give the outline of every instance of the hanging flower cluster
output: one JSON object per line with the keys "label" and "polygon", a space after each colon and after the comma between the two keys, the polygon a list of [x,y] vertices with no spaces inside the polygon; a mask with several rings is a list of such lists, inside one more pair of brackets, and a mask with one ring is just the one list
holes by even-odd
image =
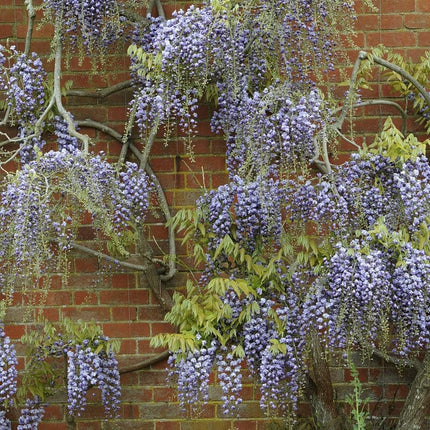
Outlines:
{"label": "hanging flower cluster", "polygon": [[282,219],[283,197],[281,181],[257,177],[255,181],[246,183],[240,176],[235,176],[229,184],[220,187],[216,190],[210,191],[197,201],[197,206],[203,217],[202,222],[208,225],[209,230],[212,235],[208,245],[209,251],[214,251],[225,236],[234,230],[234,239],[249,252],[253,251],[260,245],[271,243],[279,243],[282,229]]}
{"label": "hanging flower cluster", "polygon": [[[212,118],[213,131],[225,133],[228,144],[228,166],[231,173],[236,174],[238,169],[255,162],[256,153],[262,157],[255,169],[261,173],[261,164],[265,163],[265,170],[273,169],[280,164],[284,167],[297,158],[309,161],[316,153],[314,133],[321,128],[322,114],[322,102],[310,76],[315,70],[331,66],[334,44],[320,42],[328,37],[329,22],[335,26],[333,15],[343,9],[350,10],[351,6],[348,2],[335,2],[329,9],[324,1],[310,2],[296,1],[256,2],[234,6],[216,7],[211,4],[198,8],[191,6],[186,12],[180,11],[170,20],[154,19],[140,31],[136,29],[132,44],[129,49],[136,89],[131,109],[131,120],[135,120],[144,135],[156,124],[162,124],[168,129],[176,123],[189,138],[197,131],[197,103],[204,95],[215,102],[217,107]],[[290,40],[299,41],[311,54],[301,55],[302,50]],[[272,57],[284,59],[273,63],[269,62]]]}
{"label": "hanging flower cluster", "polygon": [[[306,363],[307,343],[315,328],[331,351],[359,346],[366,353],[377,347],[406,360],[428,345],[430,337],[430,245],[428,232],[430,227],[430,164],[424,154],[426,146],[410,136],[404,139],[389,120],[379,138],[331,174],[310,180],[299,177],[293,180],[245,182],[241,177],[234,176],[229,184],[207,193],[198,203],[198,217],[180,224],[194,233],[193,241],[205,246],[205,254],[198,255],[208,264],[197,289],[188,291],[187,299],[177,295],[176,306],[167,319],[175,324],[187,320],[183,333],[220,342],[212,364],[219,369],[225,412],[233,412],[240,402],[241,366],[247,368],[261,383],[261,406],[267,411],[293,413],[300,395]],[[318,244],[306,232],[308,228],[323,235]],[[196,342],[190,356],[199,355],[200,345]],[[199,323],[200,313],[208,314],[208,318]],[[217,319],[212,317],[215,307],[221,315]],[[193,311],[197,320],[191,325]],[[181,378],[181,366],[175,368]],[[176,345],[172,336],[170,345]]]}
{"label": "hanging flower cluster", "polygon": [[89,340],[85,340],[82,345],[77,345],[67,350],[67,375],[68,409],[70,414],[74,416],[79,416],[86,409],[86,396],[89,389],[95,387],[100,389],[106,417],[115,418],[118,414],[121,393],[120,378],[116,357],[112,351],[102,351],[98,353],[93,350],[100,344],[100,340],[96,339],[91,346]]}
{"label": "hanging flower cluster", "polygon": [[[37,430],[49,401],[50,396],[54,394],[59,383],[65,383],[67,388],[68,400],[67,404],[70,416],[79,416],[86,408],[88,390],[95,388],[100,390],[106,418],[116,418],[118,415],[121,392],[118,365],[114,350],[118,350],[116,344],[103,335],[100,327],[82,322],[66,319],[62,322],[61,333],[58,326],[46,321],[43,326],[32,331],[23,336],[22,340],[31,354],[23,372],[22,383],[22,393],[31,393],[30,397],[26,399],[25,406],[21,409],[18,430]],[[66,373],[61,365],[66,368]]]}
{"label": "hanging flower cluster", "polygon": [[43,111],[45,104],[45,82],[46,74],[41,60],[34,51],[30,56],[21,53],[13,46],[7,49],[0,44],[0,90],[4,90],[6,94],[5,108],[9,109],[10,121],[18,126],[18,136],[20,139],[20,153],[22,162],[26,163],[35,157],[34,147],[41,148],[46,144],[41,135],[45,122],[41,122],[36,129],[36,124]]}
{"label": "hanging flower cluster", "polygon": [[10,421],[6,416],[6,412],[14,403],[14,399],[17,388],[17,374],[18,376],[17,367],[18,363],[16,355],[16,351],[8,336],[4,333],[3,325],[1,325],[0,330],[0,426],[3,428],[10,428]]}
{"label": "hanging flower cluster", "polygon": [[123,33],[125,22],[125,17],[121,14],[123,3],[113,0],[43,0],[43,7],[45,14],[45,18],[56,25],[56,37],[60,39],[59,42],[63,43],[67,37],[69,38],[73,46],[81,47],[85,49],[85,54],[91,56],[96,56],[104,53],[109,46],[116,42]]}
{"label": "hanging flower cluster", "polygon": [[57,268],[58,260],[57,246],[62,250],[67,250],[70,241],[74,239],[78,222],[87,211],[92,215],[94,228],[103,232],[113,243],[118,252],[126,254],[125,246],[128,240],[124,232],[143,220],[149,204],[150,182],[146,174],[131,163],[127,164],[123,172],[119,173],[101,156],[87,155],[77,150],[70,152],[64,150],[49,152],[28,163],[20,170],[8,177],[1,192],[0,227],[2,247],[0,251],[1,269],[0,281],[4,292],[12,292],[15,284],[20,282],[29,283],[41,275]]}

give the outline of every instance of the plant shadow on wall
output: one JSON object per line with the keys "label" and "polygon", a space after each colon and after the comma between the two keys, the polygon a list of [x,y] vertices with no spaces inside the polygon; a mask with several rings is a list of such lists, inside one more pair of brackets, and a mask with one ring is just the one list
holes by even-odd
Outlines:
{"label": "plant shadow on wall", "polygon": [[[298,427],[297,404],[302,398],[309,399],[317,428],[364,428],[370,424],[366,401],[353,366],[344,357],[350,351],[360,349],[365,359],[375,355],[397,366],[415,367],[417,373],[395,429],[421,429],[430,395],[427,354],[419,356],[428,347],[430,324],[430,272],[429,215],[430,167],[425,156],[426,144],[405,133],[406,111],[397,103],[381,100],[368,102],[359,100],[356,93],[372,67],[384,67],[395,89],[410,101],[428,130],[430,99],[428,93],[429,55],[414,65],[378,47],[373,53],[360,53],[352,73],[345,103],[338,109],[331,80],[342,49],[337,43],[341,35],[353,33],[353,2],[335,0],[211,1],[165,18],[160,1],[147,1],[148,10],[157,9],[158,17],[135,13],[135,2],[46,0],[40,6],[44,21],[54,23],[51,59],[54,63],[53,74],[47,74],[37,53],[31,53],[32,32],[37,13],[31,0],[26,0],[28,30],[23,53],[13,46],[0,47],[0,87],[4,95],[1,140],[2,167],[16,161],[17,171],[6,175],[2,184],[0,215],[0,279],[3,317],[17,293],[31,294],[37,284],[48,290],[51,275],[60,272],[67,281],[69,252],[74,249],[143,274],[177,332],[153,338],[153,345],[169,347],[172,378],[176,376],[181,406],[194,408],[208,400],[209,375],[214,367],[218,371],[224,412],[230,417],[240,411],[243,368],[245,364],[261,388],[261,407],[269,417],[282,417],[284,427]],[[57,326],[45,321],[40,329],[22,339],[30,347],[20,395],[16,398],[16,359],[10,339],[1,332],[3,381],[6,386],[0,417],[4,429],[11,425],[7,413],[14,405],[23,406],[18,429],[38,428],[45,405],[60,384],[68,387],[69,428],[74,428],[89,387],[99,386],[108,418],[117,416],[119,396],[119,374],[133,371],[166,357],[166,353],[121,369],[115,359],[116,344],[105,337],[99,328],[66,320]],[[190,155],[198,129],[197,104],[204,99],[216,106],[210,126],[226,138],[228,183],[203,194],[192,210],[182,210],[172,217],[162,188],[149,163],[159,127],[163,127],[167,143],[178,126]],[[71,51],[103,64],[109,51],[126,33],[130,39],[131,79],[100,91],[82,91],[60,85]],[[65,96],[103,98],[132,86],[133,96],[123,134],[95,120],[74,118],[65,105]],[[403,124],[400,132],[389,117],[372,144],[360,146],[341,132],[351,109],[371,103],[390,104],[399,111]],[[182,232],[203,274],[191,274],[184,293],[176,292],[172,300],[160,286],[176,274],[175,230]],[[169,254],[165,260],[156,259],[143,230],[151,193],[156,195],[169,232]],[[349,419],[338,409],[328,364],[335,359],[352,368],[354,394],[345,400],[352,409]],[[116,139],[123,146],[117,161],[109,164],[105,155],[91,153],[91,140],[79,127],[92,127]],[[96,238],[102,233],[106,245],[92,248],[77,241],[78,228],[89,213]],[[341,167],[332,165],[328,154],[344,138],[357,149]],[[55,135],[56,149],[44,150],[48,133]],[[140,255],[140,264],[127,260],[134,249]],[[64,367],[52,364],[57,357],[68,363]],[[144,140],[143,151],[135,143]]]}

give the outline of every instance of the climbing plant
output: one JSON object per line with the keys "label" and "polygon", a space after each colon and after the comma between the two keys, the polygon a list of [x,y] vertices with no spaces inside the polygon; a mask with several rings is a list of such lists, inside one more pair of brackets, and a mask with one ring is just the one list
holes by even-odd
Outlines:
{"label": "climbing plant", "polygon": [[[1,167],[16,161],[17,171],[5,173],[1,188],[0,215],[2,319],[17,290],[30,294],[38,284],[48,288],[51,275],[60,271],[67,280],[68,254],[74,249],[143,273],[178,333],[156,336],[152,345],[169,347],[172,378],[176,376],[181,405],[195,405],[208,399],[209,374],[217,368],[225,414],[235,413],[240,403],[244,363],[260,385],[262,409],[269,415],[281,415],[293,426],[299,398],[310,398],[317,423],[330,429],[345,426],[335,405],[328,367],[329,357],[355,348],[403,366],[416,366],[419,370],[396,428],[421,428],[428,398],[428,354],[421,363],[416,358],[428,348],[430,324],[428,287],[430,278],[429,217],[430,168],[425,153],[426,143],[397,129],[390,118],[372,144],[360,146],[348,139],[358,150],[341,166],[333,165],[328,153],[345,137],[341,129],[351,108],[364,104],[357,95],[371,67],[384,67],[395,90],[408,99],[427,127],[430,102],[428,91],[428,55],[416,66],[380,48],[371,53],[360,52],[350,79],[350,88],[340,109],[333,92],[336,67],[342,58],[343,42],[351,44],[354,21],[354,1],[330,0],[211,0],[179,11],[167,20],[160,1],[141,2],[85,0],[43,0],[37,8],[27,0],[28,30],[23,53],[12,45],[0,46],[0,88],[2,92]],[[2,331],[0,361],[5,389],[0,418],[8,426],[7,410],[16,402],[24,405],[18,428],[38,428],[45,403],[59,384],[67,384],[69,415],[78,417],[85,406],[85,394],[92,385],[100,388],[107,417],[116,417],[120,392],[118,364],[114,353],[118,347],[93,325],[77,325],[67,319],[60,328],[45,321],[39,331],[24,338],[31,356],[16,400],[16,352]],[[211,129],[225,138],[228,182],[214,190],[205,190],[193,210],[180,211],[172,218],[162,187],[148,163],[156,136],[162,126],[166,144],[178,129],[191,156],[198,131],[198,105],[204,101],[212,105]],[[125,49],[120,40],[127,40],[131,79],[93,93],[77,90],[60,80],[73,52],[82,60],[89,55],[95,70],[104,65],[111,49]],[[133,93],[123,134],[92,119],[75,119],[65,104],[63,95],[103,97],[129,88]],[[175,229],[183,232],[201,272],[191,274],[184,293],[175,293],[173,300],[160,289],[160,282],[171,279],[176,273]],[[167,222],[170,253],[165,260],[156,260],[142,228],[154,194]],[[54,28],[50,57],[54,64],[52,74],[45,71],[43,60],[30,49],[37,9]],[[115,164],[90,150],[91,140],[79,127],[91,127],[110,135],[123,146]],[[76,229],[89,214],[94,231],[106,237],[106,250],[79,244]],[[139,251],[143,264],[131,263],[126,259],[134,248]],[[51,363],[57,358],[66,361],[66,376]],[[45,144],[49,135],[54,136],[54,149]],[[140,368],[150,362],[142,362],[121,371]],[[135,138],[145,141],[141,151],[134,143]],[[405,124],[406,110],[396,105]],[[145,13],[157,9],[157,18]]]}

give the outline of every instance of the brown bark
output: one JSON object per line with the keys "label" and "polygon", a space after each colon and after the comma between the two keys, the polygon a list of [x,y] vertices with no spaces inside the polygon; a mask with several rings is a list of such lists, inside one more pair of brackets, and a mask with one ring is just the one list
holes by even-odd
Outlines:
{"label": "brown bark", "polygon": [[423,430],[425,417],[430,403],[430,352],[427,352],[422,365],[415,377],[411,386],[403,408],[402,409],[396,430]]}
{"label": "brown bark", "polygon": [[310,344],[311,350],[309,360],[309,373],[307,393],[312,409],[314,419],[317,424],[319,429],[332,430],[341,430],[345,429],[344,420],[336,407],[334,400],[334,391],[331,379],[328,362],[324,357],[320,342],[316,333],[313,333]]}
{"label": "brown bark", "polygon": [[145,270],[138,275],[144,278],[148,285],[157,299],[163,311],[167,312],[171,310],[173,305],[173,300],[169,293],[163,288],[161,279],[155,265],[152,261],[153,253],[151,248],[148,242],[144,237],[143,233],[141,233],[139,246],[141,255],[145,258]]}

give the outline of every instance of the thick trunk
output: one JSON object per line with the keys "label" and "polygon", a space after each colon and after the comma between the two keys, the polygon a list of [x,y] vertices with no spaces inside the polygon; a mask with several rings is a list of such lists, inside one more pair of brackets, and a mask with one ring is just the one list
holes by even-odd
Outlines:
{"label": "thick trunk", "polygon": [[148,285],[157,299],[163,311],[167,312],[171,310],[173,305],[173,301],[171,297],[167,291],[163,288],[160,276],[158,273],[154,263],[152,261],[153,253],[151,248],[148,242],[144,237],[144,233],[140,232],[140,238],[139,249],[141,254],[144,258],[144,263],[147,269],[139,276],[145,279]]}
{"label": "thick trunk", "polygon": [[309,373],[307,393],[312,409],[314,419],[317,424],[319,429],[332,430],[343,430],[345,427],[344,420],[335,406],[334,397],[334,392],[327,360],[324,358],[322,348],[316,333],[313,333],[311,341],[311,351],[309,359]]}
{"label": "thick trunk", "polygon": [[410,389],[403,408],[402,409],[396,430],[424,430],[424,420],[429,406],[430,398],[430,352],[427,352],[421,367],[415,377]]}

